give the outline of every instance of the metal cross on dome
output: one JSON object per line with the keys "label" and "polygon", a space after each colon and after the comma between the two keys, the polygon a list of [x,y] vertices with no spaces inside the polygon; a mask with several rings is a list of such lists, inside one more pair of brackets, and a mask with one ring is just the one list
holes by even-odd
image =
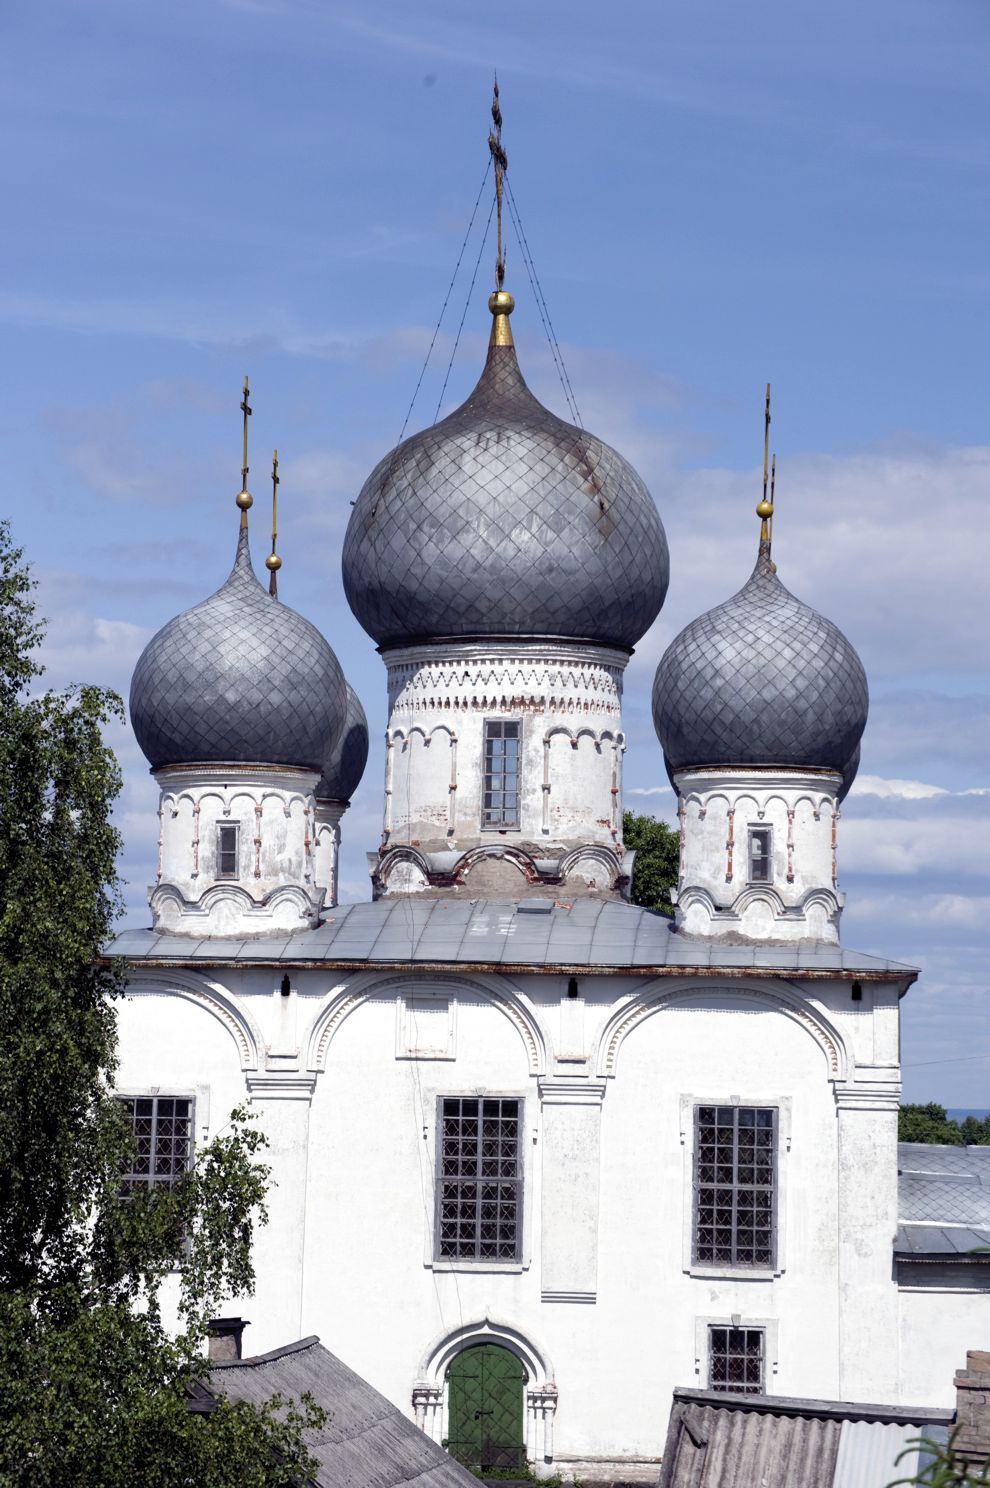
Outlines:
{"label": "metal cross on dome", "polygon": [[503,288],[505,276],[505,259],[502,229],[502,212],[504,177],[508,165],[507,156],[501,142],[502,117],[499,99],[499,89],[496,76],[494,84],[493,98],[491,113],[495,129],[489,133],[488,142],[494,167],[497,211],[497,242],[496,287],[500,292]]}

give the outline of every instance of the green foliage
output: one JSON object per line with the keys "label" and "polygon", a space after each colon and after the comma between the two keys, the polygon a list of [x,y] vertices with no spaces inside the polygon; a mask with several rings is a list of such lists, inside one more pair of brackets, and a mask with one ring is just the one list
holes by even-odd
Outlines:
{"label": "green foliage", "polygon": [[674,912],[669,890],[677,885],[679,865],[679,837],[676,831],[653,817],[625,811],[623,815],[623,840],[625,847],[636,852],[631,895],[632,902],[672,918]]}
{"label": "green foliage", "polygon": [[895,1479],[887,1488],[990,1488],[990,1464],[985,1460],[981,1463],[966,1462],[955,1447],[959,1428],[957,1427],[946,1445],[935,1443],[923,1437],[915,1438],[898,1457],[898,1462],[912,1454],[919,1444],[923,1445],[928,1461],[914,1477]]}
{"label": "green foliage", "polygon": [[937,1103],[922,1104],[905,1104],[900,1107],[898,1123],[898,1140],[911,1142],[952,1145],[990,1145],[990,1118],[981,1121],[971,1116],[960,1123],[948,1117],[946,1109]]}
{"label": "green foliage", "polygon": [[[273,1488],[302,1482],[312,1469],[299,1433],[326,1420],[312,1402],[263,1408],[221,1401],[209,1414],[189,1411],[187,1393],[205,1373],[206,1324],[228,1298],[251,1292],[251,1228],[263,1214],[268,1170],[257,1158],[265,1139],[239,1110],[175,1189],[140,1192],[122,1203],[119,1176],[132,1147],[129,1127],[111,1093],[116,1059],[115,999],[122,991],[124,967],[98,961],[120,906],[115,864],[119,841],[109,816],[121,777],[102,730],[123,713],[119,697],[92,687],[41,693],[35,652],[44,632],[31,601],[32,581],[5,523],[0,523],[0,1313],[0,1488],[186,1488]],[[181,1333],[170,1338],[162,1323],[157,1297],[170,1273],[178,1292]]]}

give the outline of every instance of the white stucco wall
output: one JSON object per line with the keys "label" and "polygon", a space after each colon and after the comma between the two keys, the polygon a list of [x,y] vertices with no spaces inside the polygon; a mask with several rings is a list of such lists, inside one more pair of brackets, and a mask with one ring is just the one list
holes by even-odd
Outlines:
{"label": "white stucco wall", "polygon": [[966,1367],[966,1349],[985,1348],[990,1340],[990,1292],[955,1290],[948,1286],[928,1290],[900,1289],[899,1295],[901,1382],[902,1399],[951,1408],[956,1404],[953,1382],[955,1371]]}
{"label": "white stucco wall", "polygon": [[[621,775],[625,741],[621,718],[622,673],[628,658],[623,652],[588,645],[523,642],[501,645],[445,642],[443,647],[413,647],[387,651],[390,717],[387,730],[383,843],[388,853],[409,846],[426,855],[460,855],[473,848],[522,849],[531,857],[557,858],[582,845],[598,846],[614,856],[570,867],[608,888],[616,876],[621,835]],[[482,824],[485,722],[510,721],[520,726],[519,817],[517,826],[493,828]],[[404,892],[416,886],[417,875],[407,866],[393,871],[387,856],[382,869],[388,892]]]}
{"label": "white stucco wall", "polygon": [[[248,1092],[272,1141],[272,1225],[258,1238],[258,1295],[237,1304],[252,1323],[247,1345],[256,1352],[313,1331],[408,1413],[414,1410],[439,1439],[443,1435],[443,1362],[465,1338],[507,1338],[529,1369],[528,1429],[537,1459],[552,1428],[554,1461],[658,1456],[674,1385],[705,1385],[707,1323],[738,1320],[767,1329],[768,1389],[781,1394],[933,1403],[934,1375],[975,1341],[963,1310],[932,1308],[945,1343],[931,1369],[917,1357],[927,1346],[910,1304],[898,1298],[889,1263],[896,1213],[897,1000],[894,986],[870,983],[854,1004],[848,983],[581,976],[578,998],[567,997],[568,977],[443,976],[293,971],[284,997],[280,969],[146,974],[121,1016],[121,1088],[197,1093],[197,1140],[203,1140]],[[524,1242],[521,1263],[506,1266],[435,1263],[433,1255],[437,1098],[486,1092],[524,1099]],[[775,1105],[779,1114],[779,1248],[776,1265],[760,1275],[691,1265],[691,1151],[695,1101]]]}
{"label": "white stucco wall", "polygon": [[[326,888],[318,882],[315,871],[316,773],[296,768],[224,764],[162,769],[154,773],[160,788],[158,869],[149,898],[155,927],[195,935],[259,934],[303,928],[317,921]],[[219,826],[234,826],[237,830],[237,873],[221,874],[218,858]]]}
{"label": "white stucco wall", "polygon": [[[677,914],[679,922],[689,934],[741,934],[753,939],[810,939],[838,942],[842,896],[838,888],[837,836],[839,775],[835,772],[736,767],[719,769],[682,771],[677,774],[681,843]],[[770,832],[770,881],[757,883],[750,875],[750,837],[753,829]]]}

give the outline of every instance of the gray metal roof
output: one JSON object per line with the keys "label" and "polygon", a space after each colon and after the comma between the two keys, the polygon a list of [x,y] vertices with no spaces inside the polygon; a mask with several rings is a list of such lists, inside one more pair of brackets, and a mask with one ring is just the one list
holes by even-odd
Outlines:
{"label": "gray metal roof", "polygon": [[415,1481],[418,1488],[477,1488],[477,1479],[445,1452],[383,1396],[324,1347],[315,1335],[292,1345],[252,1358],[213,1364],[209,1380],[210,1389],[231,1399],[261,1405],[277,1394],[293,1400],[307,1392],[331,1414],[323,1429],[304,1433],[307,1448],[320,1466],[316,1481],[320,1488],[393,1488]]}
{"label": "gray metal roof", "polygon": [[334,652],[318,630],[305,618],[270,596],[253,574],[246,527],[241,529],[232,574],[214,595],[168,622],[149,642],[138,661],[130,688],[130,715],[138,743],[153,768],[199,762],[281,764],[320,769],[341,728],[346,710],[345,682]]}
{"label": "gray metal roof", "polygon": [[731,945],[707,938],[689,938],[672,930],[671,922],[659,914],[622,902],[584,897],[565,904],[546,899],[510,901],[475,901],[446,897],[409,896],[334,907],[319,928],[286,935],[243,939],[202,938],[144,930],[125,930],[109,945],[107,953],[138,961],[190,963],[307,963],[330,966],[381,965],[556,971],[573,968],[591,974],[617,970],[702,973],[711,970],[739,975],[772,973],[873,978],[916,977],[916,969],[825,943]]}
{"label": "gray metal roof", "polygon": [[490,346],[482,377],[466,402],[441,422],[405,441],[381,461],[364,485],[351,514],[343,548],[343,576],[348,602],[361,625],[383,647],[438,637],[546,635],[632,647],[647,630],[661,608],[670,578],[666,536],[653,500],[637,473],[617,452],[591,434],[559,419],[536,400],[521,375],[513,345]]}
{"label": "gray metal roof", "polygon": [[677,1389],[674,1393],[658,1488],[798,1488],[885,1488],[894,1478],[910,1474],[927,1461],[925,1452],[916,1453],[914,1465],[904,1458],[898,1469],[897,1458],[909,1442],[921,1436],[945,1442],[952,1416],[952,1411],[893,1407]]}
{"label": "gray metal roof", "polygon": [[364,773],[369,753],[369,737],[367,719],[359,698],[350,684],[345,682],[346,696],[346,708],[343,724],[329,756],[324,763],[322,775],[315,792],[317,798],[340,801],[350,801]]}
{"label": "gray metal roof", "polygon": [[858,749],[868,713],[868,689],[864,670],[855,649],[833,623],[793,596],[778,579],[767,544],[761,543],[757,564],[749,580],[735,596],[694,620],[675,638],[659,662],[653,690],[654,721],[669,769],[746,764],[832,768],[843,773],[843,794],[850,786],[858,765]]}
{"label": "gray metal roof", "polygon": [[899,1221],[894,1253],[905,1258],[966,1256],[990,1262],[990,1147],[973,1146],[965,1147],[918,1143],[899,1143]]}

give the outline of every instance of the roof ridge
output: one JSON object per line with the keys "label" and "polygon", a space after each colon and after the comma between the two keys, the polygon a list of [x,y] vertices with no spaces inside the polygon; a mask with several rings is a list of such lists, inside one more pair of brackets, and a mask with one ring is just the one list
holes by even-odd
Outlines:
{"label": "roof ridge", "polygon": [[232,1360],[222,1360],[210,1361],[210,1370],[252,1367],[272,1362],[286,1356],[297,1353],[320,1344],[320,1335],[310,1335],[297,1341],[260,1354]]}

